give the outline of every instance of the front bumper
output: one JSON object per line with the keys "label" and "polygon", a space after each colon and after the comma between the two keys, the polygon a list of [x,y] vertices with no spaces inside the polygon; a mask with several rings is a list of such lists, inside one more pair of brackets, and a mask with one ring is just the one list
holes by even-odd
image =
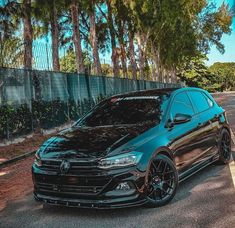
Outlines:
{"label": "front bumper", "polygon": [[119,198],[118,200],[114,199],[104,200],[90,200],[84,199],[66,198],[51,196],[39,194],[35,192],[34,191],[34,196],[35,200],[46,204],[58,205],[72,207],[84,208],[105,209],[116,209],[121,208],[138,206],[142,205],[146,203],[146,199],[137,199],[138,197],[137,196],[133,196],[127,197],[121,199]]}
{"label": "front bumper", "polygon": [[[34,185],[34,197],[36,201],[42,202],[48,204],[68,206],[72,207],[89,208],[105,209],[129,207],[141,205],[146,203],[145,186],[145,172],[139,170],[135,167],[105,171],[107,170],[100,170],[96,172],[91,170],[86,173],[77,172],[77,173],[62,175],[60,173],[42,170],[37,167],[38,166],[32,165],[32,173]],[[115,190],[118,184],[126,182],[130,185],[132,189],[126,190]],[[90,187],[94,188],[94,192],[90,191]],[[107,179],[107,184],[102,182]],[[100,182],[102,186],[97,187]]]}

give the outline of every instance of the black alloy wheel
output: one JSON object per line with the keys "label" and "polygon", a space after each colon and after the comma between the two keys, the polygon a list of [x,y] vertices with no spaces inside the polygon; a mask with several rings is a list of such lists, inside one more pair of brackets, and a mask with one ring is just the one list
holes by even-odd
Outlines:
{"label": "black alloy wheel", "polygon": [[219,160],[220,164],[228,164],[230,160],[231,156],[231,137],[229,131],[227,129],[223,129],[221,132],[220,136],[219,145]]}
{"label": "black alloy wheel", "polygon": [[164,155],[159,155],[151,162],[148,177],[148,192],[147,196],[148,204],[146,205],[153,207],[157,207],[162,206],[166,204],[170,201],[171,201],[174,196],[175,195],[178,184],[178,174],[174,164],[173,161],[166,156]]}

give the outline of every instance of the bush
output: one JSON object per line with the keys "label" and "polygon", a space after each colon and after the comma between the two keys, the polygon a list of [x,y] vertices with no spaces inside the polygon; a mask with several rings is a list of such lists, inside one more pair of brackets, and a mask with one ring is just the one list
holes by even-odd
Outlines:
{"label": "bush", "polygon": [[31,111],[28,104],[22,104],[17,106],[8,104],[0,106],[0,139],[9,138],[27,134],[33,131],[38,128],[49,129],[54,127],[59,126],[71,120],[75,120],[79,119],[82,115],[90,110],[97,102],[105,98],[101,96],[95,101],[87,99],[80,101],[69,100],[67,103],[58,99],[53,101],[33,100],[31,102]]}

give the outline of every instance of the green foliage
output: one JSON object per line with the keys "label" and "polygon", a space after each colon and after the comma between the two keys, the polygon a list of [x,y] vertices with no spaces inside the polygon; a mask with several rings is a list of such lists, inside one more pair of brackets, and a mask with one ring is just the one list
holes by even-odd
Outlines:
{"label": "green foliage", "polygon": [[[148,66],[149,63],[155,64],[156,72],[170,71],[175,69],[178,66],[186,59],[194,58],[199,53],[207,54],[213,44],[220,52],[224,53],[224,46],[221,41],[222,35],[231,33],[232,13],[227,4],[223,3],[218,7],[213,2],[205,0],[180,0],[176,1],[170,0],[97,0],[88,1],[75,0],[78,7],[79,30],[80,34],[82,47],[88,50],[89,62],[89,69],[95,66],[93,62],[100,53],[109,52],[111,48],[116,57],[112,59],[115,68],[122,63],[127,63],[127,67],[122,65],[123,69],[130,67],[129,39],[129,35],[134,38],[136,52],[134,58],[137,62],[139,71],[144,68],[146,78],[150,75],[148,69],[154,66]],[[71,12],[71,7],[74,1],[70,0],[38,0],[32,1],[28,0],[32,3],[29,8],[33,30],[32,38],[35,40],[44,36],[56,35],[56,44],[52,45],[52,52],[55,54],[58,45],[66,49],[74,47],[72,36],[72,31],[75,25],[72,23]],[[25,14],[22,1],[10,0],[4,5],[0,6],[0,13],[3,18],[0,22],[1,34],[1,44],[4,37],[15,43],[19,36]],[[62,70],[68,72],[75,72],[73,54],[68,52],[62,61]],[[91,23],[89,15],[95,11],[95,22],[96,32],[94,41],[97,41],[99,54],[94,49],[91,42],[91,37],[95,34],[90,34]],[[9,54],[21,60],[15,62],[21,62],[22,57],[18,55],[15,44],[7,45]],[[103,71],[105,74],[109,74],[108,66],[104,64]],[[141,42],[135,43],[141,36]],[[9,66],[4,61],[3,66]],[[59,33],[52,33],[58,29]]]}
{"label": "green foliage", "polygon": [[[66,54],[65,56],[60,59],[61,71],[64,72],[71,73],[75,73],[77,72],[76,65],[76,58],[75,54],[73,50],[69,49]],[[91,59],[88,53],[87,52],[83,52],[84,65],[85,67],[88,71],[89,74],[90,72],[90,71],[92,63]],[[101,64],[102,75],[109,76],[107,75],[112,75],[112,70],[111,65],[103,63],[105,64]]]}
{"label": "green foliage", "polygon": [[23,47],[24,47],[20,39],[21,38],[14,37],[10,37],[12,38],[8,38],[1,41],[3,42],[0,42],[0,67],[13,67],[18,68],[22,66],[23,64]]}
{"label": "green foliage", "polygon": [[60,62],[61,70],[62,72],[75,73],[77,71],[76,66],[76,60],[75,53],[72,51],[68,51],[66,55],[65,56],[61,58]]}
{"label": "green foliage", "polygon": [[14,106],[10,105],[1,105],[0,108],[0,138],[8,138],[15,135],[20,135],[29,133],[32,129],[31,128],[31,114],[26,104],[23,104],[16,108]]}
{"label": "green foliage", "polygon": [[[60,59],[61,70],[62,72],[75,73],[77,72],[76,65],[76,58],[75,53],[72,49],[68,49],[68,50],[65,56]],[[90,72],[92,62],[88,52],[83,52],[83,59],[85,68]]]}
{"label": "green foliage", "polygon": [[108,64],[101,64],[102,75],[109,76],[107,75],[112,75],[112,69],[110,65]]}
{"label": "green foliage", "polygon": [[[30,110],[28,104],[22,104],[18,106],[7,104],[0,106],[0,139],[8,138],[21,135],[27,134],[31,132],[36,128],[49,129],[53,127],[59,126],[65,123],[70,120],[77,120],[82,115],[90,110],[95,104],[95,102],[91,100],[83,99],[85,100],[74,102],[76,101],[71,100],[64,102],[60,100],[48,101],[37,100],[32,100],[32,109]],[[98,100],[102,98],[100,97]]]}
{"label": "green foliage", "polygon": [[217,62],[215,63],[209,67],[209,71],[214,74],[217,75],[218,82],[221,86],[222,90],[234,90],[235,88],[235,62],[231,62],[223,63]]}
{"label": "green foliage", "polygon": [[211,92],[229,90],[235,89],[235,63],[215,63],[208,68],[205,64],[207,58],[203,55],[199,55],[187,61],[185,60],[183,64],[178,69],[178,77],[183,81],[189,86],[198,87],[205,89]]}
{"label": "green foliage", "polygon": [[209,52],[211,45],[215,45],[218,50],[222,53],[224,53],[224,46],[221,42],[222,35],[225,34],[230,34],[231,30],[230,26],[232,22],[232,11],[230,10],[228,5],[223,2],[221,6],[217,9],[214,3],[207,4],[203,9],[201,13],[198,17],[198,21],[195,23],[198,29],[197,30],[197,37],[198,47],[199,51],[204,53],[206,54]]}

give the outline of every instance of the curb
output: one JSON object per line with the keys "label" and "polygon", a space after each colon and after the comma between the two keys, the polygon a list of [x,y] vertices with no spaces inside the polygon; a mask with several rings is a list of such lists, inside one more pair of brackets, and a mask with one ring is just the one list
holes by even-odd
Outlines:
{"label": "curb", "polygon": [[37,150],[33,151],[32,151],[21,155],[8,160],[1,163],[0,164],[0,169],[9,164],[13,163],[17,161],[19,161],[25,158],[29,157],[37,152],[35,151]]}
{"label": "curb", "polygon": [[223,92],[219,92],[211,93],[209,94],[216,95],[227,94],[231,94],[235,93],[235,91],[225,91]]}

